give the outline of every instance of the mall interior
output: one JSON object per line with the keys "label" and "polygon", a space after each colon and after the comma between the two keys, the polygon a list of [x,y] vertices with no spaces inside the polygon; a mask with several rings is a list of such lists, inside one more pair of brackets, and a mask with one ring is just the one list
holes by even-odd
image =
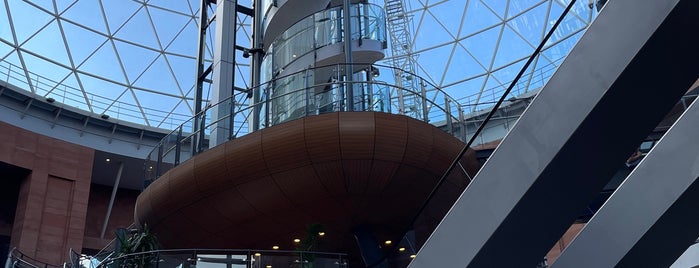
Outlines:
{"label": "mall interior", "polygon": [[0,255],[6,267],[591,267],[699,267],[699,145],[694,138],[699,131],[699,106],[692,105],[699,92],[699,22],[699,2],[690,0],[443,0],[192,0],[182,1],[4,0],[0,7]]}

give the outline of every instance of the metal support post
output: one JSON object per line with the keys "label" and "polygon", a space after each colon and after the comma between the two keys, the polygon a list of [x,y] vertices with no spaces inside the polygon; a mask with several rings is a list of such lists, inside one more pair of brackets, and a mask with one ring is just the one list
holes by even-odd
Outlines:
{"label": "metal support post", "polygon": [[102,229],[100,234],[100,238],[104,239],[105,237],[106,230],[108,226],[109,220],[114,203],[117,192],[120,182],[124,166],[124,162],[119,162],[119,166],[116,177],[114,185],[112,191],[105,218]]}
{"label": "metal support post", "polygon": [[453,134],[453,129],[451,111],[451,106],[450,108],[451,103],[447,95],[445,95],[445,106],[446,118],[447,132],[451,134]]}
{"label": "metal support post", "polygon": [[463,110],[463,106],[462,108],[461,105],[457,105],[459,116],[459,126],[460,132],[459,137],[463,138],[462,139],[462,141],[467,141],[468,139],[466,132],[466,125],[464,121],[465,121]]}
{"label": "metal support post", "polygon": [[234,98],[229,98],[230,105],[228,119],[228,140],[231,140],[235,138],[235,132],[234,134],[235,124],[235,110],[236,102]]}
{"label": "metal support post", "polygon": [[427,102],[426,89],[425,85],[424,80],[421,79],[420,81],[421,91],[421,101],[420,99],[421,104],[423,120],[425,122],[429,122],[428,113]]}
{"label": "metal support post", "polygon": [[[233,95],[235,82],[236,46],[236,29],[238,12],[236,0],[218,0],[216,7],[216,22],[212,68],[213,77],[212,82],[212,96],[211,103],[215,105],[228,99]],[[229,111],[225,105],[217,105],[212,108],[210,121],[215,123],[210,124],[210,130],[209,147],[213,147],[226,141],[228,136],[227,129],[230,127],[227,120],[221,120]]]}
{"label": "metal support post", "polygon": [[[202,110],[203,94],[203,87],[207,75],[205,65],[206,37],[206,33],[209,25],[208,16],[208,9],[210,0],[200,0],[199,10],[200,14],[198,23],[199,27],[199,36],[197,46],[197,56],[196,60],[197,64],[197,70],[195,78],[196,84],[194,99],[194,112],[193,133],[196,133],[199,129],[200,122],[199,121],[199,114]],[[196,135],[192,137],[192,156],[198,152],[197,144],[199,144],[198,138]]]}
{"label": "metal support post", "polygon": [[310,69],[308,67],[305,72],[305,78],[304,76],[305,82],[305,116],[309,116],[310,114],[310,107],[311,103],[310,92],[311,90],[309,78]]}
{"label": "metal support post", "polygon": [[351,18],[351,0],[344,0],[343,7],[343,23],[344,21],[343,30],[344,41],[345,63],[345,88],[347,100],[347,111],[354,111],[354,88],[352,83],[353,77],[353,61],[352,57]]}
{"label": "metal support post", "polygon": [[156,146],[158,146],[158,152],[156,166],[156,176],[155,174],[154,178],[157,178],[161,176],[162,174],[163,154],[164,149],[163,151],[164,144],[162,143],[160,143]]}
{"label": "metal support post", "polygon": [[[253,50],[251,64],[251,88],[248,90],[253,90],[252,94],[251,105],[260,105],[260,99],[262,62],[265,53],[261,50],[263,46],[262,15],[264,11],[263,8],[262,0],[253,0],[253,8],[254,16],[253,20],[252,48]],[[256,106],[252,108],[253,112],[252,119],[252,131],[258,131],[260,124],[260,107]]]}
{"label": "metal support post", "polygon": [[175,155],[174,166],[175,166],[179,165],[181,158],[181,153],[182,145],[180,141],[181,141],[182,137],[182,127],[181,125],[178,129],[175,144]]}

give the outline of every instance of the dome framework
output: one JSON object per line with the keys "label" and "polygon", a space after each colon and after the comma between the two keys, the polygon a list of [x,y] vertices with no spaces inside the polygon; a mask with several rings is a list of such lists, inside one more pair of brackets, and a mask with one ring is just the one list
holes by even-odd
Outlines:
{"label": "dome framework", "polygon": [[[77,107],[97,116],[104,114],[112,118],[157,128],[173,129],[193,115],[194,105],[196,42],[200,4],[198,0],[176,1],[149,0],[115,1],[76,0],[72,1],[25,0],[5,0],[0,6],[0,80],[23,88],[41,98],[50,98],[65,105]],[[406,0],[404,4],[411,43],[402,56],[389,51],[383,64],[392,65],[394,57],[412,57],[416,74],[426,78],[459,101],[467,113],[487,108],[509,83],[569,1],[563,0],[448,0],[438,1]],[[579,1],[513,92],[513,97],[541,88],[597,13],[588,1]],[[236,87],[250,88],[249,61],[237,52],[240,60],[236,67]],[[238,44],[245,47],[250,41],[252,17],[239,16],[236,33]],[[204,102],[211,98],[211,92],[205,84]],[[205,59],[211,61],[211,48],[207,47]],[[214,31],[210,29],[207,43],[212,43]],[[239,1],[240,5],[251,6],[250,1]],[[385,1],[369,1],[383,6]]]}

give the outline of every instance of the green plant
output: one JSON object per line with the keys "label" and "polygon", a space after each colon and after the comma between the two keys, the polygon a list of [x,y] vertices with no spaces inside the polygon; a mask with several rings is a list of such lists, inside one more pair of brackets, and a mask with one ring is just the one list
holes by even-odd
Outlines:
{"label": "green plant", "polygon": [[156,261],[157,255],[156,253],[146,253],[159,249],[160,246],[156,236],[150,230],[147,225],[144,225],[142,229],[129,232],[123,231],[117,231],[116,237],[119,243],[119,247],[115,249],[116,257],[118,261],[115,263],[117,267],[149,267],[154,266],[154,261]]}

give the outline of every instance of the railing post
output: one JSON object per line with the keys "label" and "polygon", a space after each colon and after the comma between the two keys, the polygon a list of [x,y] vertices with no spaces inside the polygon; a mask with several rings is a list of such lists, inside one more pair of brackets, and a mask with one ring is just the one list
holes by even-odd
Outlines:
{"label": "railing post", "polygon": [[234,133],[235,113],[235,108],[236,102],[233,95],[230,98],[229,121],[229,128],[228,139],[226,140],[231,140],[236,137],[234,137]]}
{"label": "railing post", "polygon": [[397,89],[398,107],[399,109],[398,114],[405,115],[405,107],[403,91],[402,82],[402,74],[398,74],[396,81],[399,82],[396,88]]}
{"label": "railing post", "polygon": [[451,113],[450,100],[446,94],[445,95],[445,101],[446,121],[448,134],[449,133],[453,135],[453,131],[452,118]]}
{"label": "railing post", "polygon": [[[423,115],[423,119],[425,122],[429,122],[428,113],[427,100],[425,83],[424,79],[420,79],[421,93],[421,99]],[[445,97],[446,99],[446,94]]]}
{"label": "railing post", "polygon": [[347,111],[354,111],[354,99],[353,74],[352,43],[352,29],[351,10],[350,6],[352,2],[349,0],[344,0],[343,5],[343,29],[345,60],[345,87],[347,99]]}
{"label": "railing post", "polygon": [[305,108],[305,115],[306,117],[310,115],[310,107],[311,103],[310,92],[311,88],[310,90],[309,74],[310,70],[308,67],[305,71],[305,95],[306,99]]}
{"label": "railing post", "polygon": [[199,127],[199,133],[197,133],[198,138],[197,145],[197,149],[196,153],[198,154],[199,152],[203,151],[203,142],[205,138],[205,128],[207,124],[206,123],[206,113],[210,107],[206,107],[201,114],[200,126]]}
{"label": "railing post", "polygon": [[462,108],[460,104],[456,106],[458,107],[457,108],[459,113],[459,132],[460,132],[459,136],[462,137],[462,141],[467,141],[466,133],[465,128],[466,128],[465,121],[464,123],[465,117],[463,111],[463,106]]}
{"label": "railing post", "polygon": [[179,126],[178,132],[175,143],[175,155],[174,166],[175,166],[179,165],[180,161],[181,149],[181,143],[180,143],[182,136],[182,126]]}
{"label": "railing post", "polygon": [[347,87],[346,88],[346,83],[342,83],[347,81],[340,81],[341,75],[341,70],[340,72],[341,65],[338,64],[336,70],[337,68],[337,74],[338,86],[340,87],[338,91],[338,98],[339,96],[338,105],[338,111],[344,111],[344,106],[345,96],[344,92]]}
{"label": "railing post", "polygon": [[160,260],[160,251],[157,251],[155,260],[156,264],[156,268],[160,268],[159,267],[161,261]]}
{"label": "railing post", "polygon": [[390,113],[392,113],[391,90],[391,86],[385,85],[385,90],[382,97],[383,99],[383,107],[385,108],[385,112]]}
{"label": "railing post", "polygon": [[264,128],[269,127],[270,111],[270,98],[271,100],[270,91],[270,87],[273,87],[276,82],[274,82],[274,80],[266,86],[264,90],[265,90],[265,98],[264,102],[265,110],[265,119],[263,126],[266,127]]}
{"label": "railing post", "polygon": [[8,67],[7,78],[5,82],[10,83],[9,81],[11,72],[12,72],[11,67],[12,69],[12,64],[9,64]]}
{"label": "railing post", "polygon": [[156,178],[160,177],[161,173],[161,169],[163,158],[163,148],[164,144],[162,142],[158,144],[158,155],[156,165],[156,174],[155,178]]}
{"label": "railing post", "polygon": [[374,71],[372,70],[376,67],[370,66],[367,72],[366,79],[367,91],[367,95],[368,97],[366,101],[367,101],[367,111],[374,111],[373,90],[373,77]]}

